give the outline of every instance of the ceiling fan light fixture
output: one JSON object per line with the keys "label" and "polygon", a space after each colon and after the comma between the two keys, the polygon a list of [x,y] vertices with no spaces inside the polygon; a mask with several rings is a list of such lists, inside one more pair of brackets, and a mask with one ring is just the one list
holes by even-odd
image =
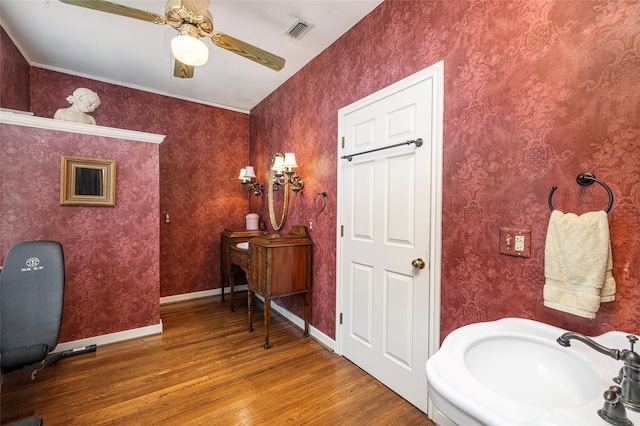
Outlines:
{"label": "ceiling fan light fixture", "polygon": [[172,39],[171,44],[171,50],[176,59],[184,64],[194,66],[199,66],[203,65],[207,62],[209,53],[208,47],[199,39],[187,34],[180,34]]}

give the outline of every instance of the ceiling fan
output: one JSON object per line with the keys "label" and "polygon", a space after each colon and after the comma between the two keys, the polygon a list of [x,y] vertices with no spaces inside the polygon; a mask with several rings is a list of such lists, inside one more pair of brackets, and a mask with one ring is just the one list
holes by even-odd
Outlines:
{"label": "ceiling fan", "polygon": [[285,59],[225,34],[213,31],[213,19],[211,14],[208,10],[209,0],[167,0],[164,16],[158,14],[103,0],[59,0],[63,3],[87,8],[142,20],[161,25],[169,24],[180,33],[171,42],[171,50],[175,58],[174,76],[182,78],[192,78],[195,66],[204,65],[208,58],[208,47],[199,39],[203,37],[210,38],[215,45],[249,59],[276,71],[281,70],[285,64]]}

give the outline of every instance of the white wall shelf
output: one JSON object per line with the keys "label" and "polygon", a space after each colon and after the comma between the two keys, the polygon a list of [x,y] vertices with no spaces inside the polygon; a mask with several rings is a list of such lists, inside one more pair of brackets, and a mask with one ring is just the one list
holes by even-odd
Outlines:
{"label": "white wall shelf", "polygon": [[128,130],[102,126],[51,119],[42,117],[38,117],[21,112],[2,109],[0,112],[0,124],[6,124],[68,132],[99,136],[151,143],[161,144],[166,136],[164,135]]}

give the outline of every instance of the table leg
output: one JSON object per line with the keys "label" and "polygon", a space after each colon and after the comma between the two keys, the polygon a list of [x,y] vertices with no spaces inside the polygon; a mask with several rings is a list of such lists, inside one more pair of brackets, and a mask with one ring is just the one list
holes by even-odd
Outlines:
{"label": "table leg", "polygon": [[229,285],[230,291],[229,295],[230,303],[230,312],[234,312],[234,292],[235,278],[235,274],[231,273],[229,277]]}
{"label": "table leg", "polygon": [[248,329],[249,332],[254,332],[252,318],[253,320],[253,296],[254,292],[250,290],[248,290],[248,296],[247,294],[248,304],[248,320],[249,324]]}
{"label": "table leg", "polygon": [[271,299],[265,299],[264,306],[264,319],[265,335],[265,339],[264,348],[266,349],[270,348],[269,337],[270,321]]}
{"label": "table leg", "polygon": [[227,276],[224,271],[221,271],[221,303],[224,303],[225,301],[225,285],[227,277]]}

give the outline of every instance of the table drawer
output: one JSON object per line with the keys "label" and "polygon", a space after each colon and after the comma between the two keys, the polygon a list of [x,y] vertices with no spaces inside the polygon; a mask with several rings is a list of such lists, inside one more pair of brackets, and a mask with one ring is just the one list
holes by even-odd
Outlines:
{"label": "table drawer", "polygon": [[232,263],[235,264],[244,269],[248,269],[249,261],[249,255],[248,250],[240,249],[235,245],[231,246],[232,258]]}

